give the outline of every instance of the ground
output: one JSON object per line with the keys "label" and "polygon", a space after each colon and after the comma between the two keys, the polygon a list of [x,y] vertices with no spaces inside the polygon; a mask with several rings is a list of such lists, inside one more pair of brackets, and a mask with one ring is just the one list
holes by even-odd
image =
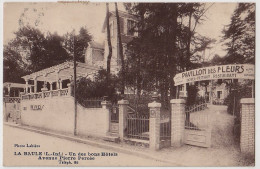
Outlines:
{"label": "ground", "polygon": [[[155,161],[154,159],[144,158],[139,154],[134,155],[130,155],[118,152],[119,156],[115,158],[113,157],[98,157],[93,161],[80,161],[79,165],[83,165],[90,166],[88,165],[101,166],[145,166],[217,166],[215,167],[224,166],[254,166],[254,160],[251,156],[245,155],[240,153],[239,144],[234,141],[233,131],[234,117],[228,114],[226,106],[212,105],[209,108],[199,113],[205,113],[210,115],[212,130],[211,148],[204,148],[188,145],[184,145],[179,148],[169,147],[171,148],[165,148],[159,151],[154,151],[144,147],[130,145],[125,143],[115,144],[117,143],[108,142],[95,138],[86,138],[104,144],[122,148],[134,152],[141,152],[149,155],[154,158],[158,158],[159,161]],[[5,125],[4,128],[4,160],[10,161],[4,165],[19,163],[19,165],[25,165],[29,163],[25,160],[29,158],[27,157],[18,157],[13,155],[13,151],[25,151],[25,149],[18,149],[13,146],[13,144],[18,143],[22,144],[29,143],[37,143],[42,145],[41,151],[70,152],[68,151],[77,152],[100,152],[102,151],[111,152],[108,150],[87,145],[40,134],[16,128],[12,128]],[[57,165],[57,161],[45,161],[43,165]],[[39,162],[35,157],[29,157],[33,160],[29,161],[31,165],[35,164]],[[159,162],[161,159],[172,162],[170,164],[166,162]],[[32,150],[37,151],[37,148]]]}
{"label": "ground", "polygon": [[[210,148],[204,148],[186,145],[178,149],[175,149],[176,153],[171,153],[171,158],[176,158],[181,160],[189,166],[238,166],[239,164],[238,157],[240,153],[239,150],[239,146],[234,142],[233,133],[233,120],[234,120],[233,116],[229,115],[226,110],[226,106],[210,106],[209,109],[204,110],[205,113],[209,113],[212,127],[212,131],[211,146]],[[173,154],[180,154],[177,156],[173,156]],[[179,151],[179,153],[176,152]]]}
{"label": "ground", "polygon": [[161,151],[161,153],[165,152],[167,154],[165,157],[177,159],[175,160],[180,161],[188,166],[237,166],[254,165],[252,159],[249,163],[245,158],[244,160],[243,154],[240,153],[239,144],[234,141],[233,130],[234,121],[234,117],[227,113],[227,107],[219,105],[210,105],[208,109],[204,110],[203,113],[209,113],[212,127],[212,131],[211,148],[204,148],[186,145],[180,148],[175,148],[165,149]]}
{"label": "ground", "polygon": [[[39,160],[37,155],[34,156],[14,155],[14,153],[19,154],[18,152],[24,153],[25,152],[49,152],[49,154],[61,152],[68,154],[69,152],[80,153],[78,152],[85,153],[99,153],[103,152],[114,153],[114,152],[118,154],[118,156],[110,156],[104,157],[99,156],[95,157],[95,160],[80,160],[76,166],[131,166],[146,166],[144,165],[153,166],[162,166],[166,164],[164,163],[144,158],[113,151],[107,149],[95,147],[67,140],[62,139],[33,132],[25,130],[4,125],[4,144],[3,148],[4,154],[4,166],[35,166],[39,165],[46,166],[67,166],[66,164],[60,165],[58,160],[47,160],[45,161]],[[41,146],[40,148],[14,147],[14,144],[37,144]],[[69,165],[74,165],[73,163]]]}
{"label": "ground", "polygon": [[[217,166],[215,167],[222,166],[254,166],[254,159],[252,159],[252,156],[245,155],[240,153],[239,143],[236,143],[234,139],[233,133],[234,117],[227,113],[227,106],[219,105],[210,105],[209,108],[199,113],[204,113],[209,115],[211,122],[212,129],[211,148],[204,148],[193,146],[185,145],[179,148],[170,147],[172,148],[166,148],[154,153],[155,155],[165,159],[174,161],[178,164],[189,166]],[[153,153],[148,149],[142,149],[142,151],[146,151],[149,153]]]}

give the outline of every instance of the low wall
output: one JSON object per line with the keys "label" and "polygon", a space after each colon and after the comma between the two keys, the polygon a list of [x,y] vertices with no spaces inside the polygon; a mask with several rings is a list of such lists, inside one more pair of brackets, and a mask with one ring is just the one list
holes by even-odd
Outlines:
{"label": "low wall", "polygon": [[31,126],[38,127],[45,129],[53,130],[61,132],[73,134],[74,130],[74,102],[73,97],[69,96],[64,96],[62,97],[51,97],[39,99],[25,100],[21,100],[21,123],[27,125]]}
{"label": "low wall", "polygon": [[89,136],[89,135],[101,137],[106,136],[106,135],[109,130],[109,109],[103,108],[85,108],[80,105],[78,105],[77,110],[78,110],[78,114],[77,129],[78,135]]}
{"label": "low wall", "polygon": [[[21,123],[27,125],[51,130],[65,133],[74,134],[74,120],[75,116],[74,111],[74,98],[70,96],[57,96],[55,97],[50,97],[35,99],[29,99],[21,100]],[[85,108],[78,104],[77,107],[77,132],[79,135],[86,136],[92,135],[102,137],[106,135],[109,130],[109,109],[105,108]]]}

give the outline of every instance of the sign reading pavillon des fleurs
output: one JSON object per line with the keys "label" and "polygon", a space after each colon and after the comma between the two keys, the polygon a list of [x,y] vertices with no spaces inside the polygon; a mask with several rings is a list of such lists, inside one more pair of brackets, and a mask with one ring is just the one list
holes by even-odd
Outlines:
{"label": "sign reading pavillon des fleurs", "polygon": [[180,73],[175,75],[174,79],[175,85],[176,86],[187,83],[198,81],[206,80],[225,79],[255,79],[255,66],[250,64],[235,64],[231,65],[223,65],[207,67],[195,69]]}

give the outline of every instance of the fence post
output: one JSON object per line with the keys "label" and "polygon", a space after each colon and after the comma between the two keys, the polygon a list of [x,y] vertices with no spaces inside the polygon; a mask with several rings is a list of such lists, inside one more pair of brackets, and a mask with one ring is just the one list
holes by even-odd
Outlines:
{"label": "fence post", "polygon": [[244,98],[240,100],[241,106],[242,104],[241,117],[241,129],[240,142],[240,146],[241,152],[255,154],[255,127],[255,102],[254,98]]}
{"label": "fence post", "polygon": [[127,123],[126,125],[127,109],[128,104],[129,106],[129,101],[127,100],[121,99],[123,100],[118,101],[119,111],[119,136],[122,141],[125,135],[126,127]]}
{"label": "fence post", "polygon": [[155,101],[153,102],[148,104],[149,110],[150,108],[149,131],[149,145],[151,149],[155,150],[159,150],[160,148],[160,112],[161,104]]}
{"label": "fence post", "polygon": [[68,88],[68,96],[72,96],[72,88],[70,83],[67,84]]}
{"label": "fence post", "polygon": [[[41,94],[43,99],[44,97],[45,99],[45,92],[49,90],[48,89],[44,87],[45,88],[41,88],[41,90],[42,92],[38,94]],[[37,95],[37,97],[38,97],[38,96]]]}
{"label": "fence post", "polygon": [[185,124],[185,100],[183,99],[173,99],[170,101],[171,107],[171,146],[178,147],[180,147],[183,143],[184,134]]}
{"label": "fence post", "polygon": [[110,124],[111,111],[110,110],[111,106],[111,102],[109,101],[105,101],[107,100],[103,101],[101,102],[102,108],[102,109],[106,109],[107,111],[107,112],[104,116],[104,118],[107,120],[104,120],[108,123],[106,124],[108,131],[107,129],[107,134],[109,132]]}

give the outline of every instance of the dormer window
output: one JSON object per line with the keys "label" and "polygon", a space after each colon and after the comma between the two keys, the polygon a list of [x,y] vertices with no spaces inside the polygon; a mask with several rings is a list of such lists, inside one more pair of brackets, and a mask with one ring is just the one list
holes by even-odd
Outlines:
{"label": "dormer window", "polygon": [[127,35],[134,36],[135,30],[134,32],[135,22],[136,21],[130,20],[128,18],[127,23]]}

